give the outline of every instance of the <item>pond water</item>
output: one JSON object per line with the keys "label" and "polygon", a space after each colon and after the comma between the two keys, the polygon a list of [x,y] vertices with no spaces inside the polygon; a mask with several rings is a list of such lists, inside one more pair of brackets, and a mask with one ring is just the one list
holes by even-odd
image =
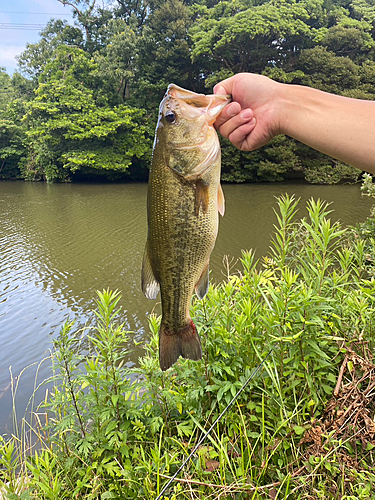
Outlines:
{"label": "pond water", "polygon": [[[140,273],[146,234],[146,184],[72,184],[50,185],[39,183],[9,182],[0,182],[0,433],[11,432],[12,400],[10,384],[10,372],[16,379],[25,367],[36,364],[23,372],[19,380],[16,397],[18,416],[22,415],[33,389],[36,371],[40,382],[49,375],[49,362],[38,365],[51,347],[51,339],[57,335],[63,322],[68,319],[75,319],[78,325],[83,325],[93,317],[92,309],[95,304],[96,290],[117,289],[122,293],[122,319],[132,333],[131,338],[142,343],[148,339],[147,316],[153,311],[160,312],[160,302],[147,300],[142,294],[140,287]],[[220,221],[219,237],[211,259],[211,279],[217,283],[224,275],[223,256],[228,255],[234,267],[242,249],[254,248],[258,257],[267,253],[275,219],[276,196],[287,193],[301,197],[300,214],[305,215],[304,205],[311,196],[332,202],[332,219],[339,219],[346,225],[364,221],[369,214],[373,201],[361,195],[359,185],[317,186],[302,184],[269,184],[223,185],[226,202],[226,214]],[[135,364],[143,349],[141,345],[134,349],[128,360],[129,364]]]}

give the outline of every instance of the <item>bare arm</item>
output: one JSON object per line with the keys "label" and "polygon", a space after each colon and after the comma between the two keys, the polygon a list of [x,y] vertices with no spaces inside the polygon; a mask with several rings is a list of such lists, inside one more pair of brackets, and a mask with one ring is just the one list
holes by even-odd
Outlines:
{"label": "bare arm", "polygon": [[242,73],[223,81],[215,87],[215,93],[231,94],[234,101],[225,108],[216,123],[222,135],[230,139],[234,145],[243,150],[252,150],[264,145],[277,134],[286,134],[328,155],[371,173],[375,173],[375,102],[342,97],[307,87],[278,83],[263,76],[246,73]]}

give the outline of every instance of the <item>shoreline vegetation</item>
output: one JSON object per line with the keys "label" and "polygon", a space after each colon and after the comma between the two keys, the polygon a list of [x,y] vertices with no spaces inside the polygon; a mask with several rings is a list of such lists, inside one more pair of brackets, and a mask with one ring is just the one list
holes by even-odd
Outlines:
{"label": "shoreline vegetation", "polygon": [[[13,436],[0,437],[0,490],[6,499],[155,499],[200,439],[271,349],[272,353],[258,373],[196,452],[165,494],[164,499],[219,498],[254,499],[375,499],[375,319],[374,214],[359,228],[343,228],[339,222],[331,223],[329,205],[323,201],[310,199],[307,204],[307,216],[301,220],[296,217],[299,201],[286,195],[279,198],[275,211],[277,219],[268,254],[256,262],[252,251],[243,251],[242,270],[211,287],[206,299],[193,301],[192,314],[202,337],[203,359],[197,362],[182,359],[167,372],[160,371],[157,355],[159,318],[150,316],[150,340],[137,368],[128,368],[122,359],[131,334],[116,322],[120,292],[98,291],[95,328],[77,330],[72,322],[64,323],[51,351],[52,373],[43,403],[37,408],[29,408],[28,415],[15,426]],[[369,193],[373,188],[370,175],[365,180],[365,188]]]}
{"label": "shoreline vegetation", "polygon": [[[224,78],[240,72],[261,73],[283,83],[306,85],[336,94],[362,99],[375,99],[375,19],[372,0],[237,0],[233,1],[189,0],[146,1],[114,0],[107,5],[96,1],[58,0],[73,11],[74,24],[52,18],[41,32],[39,41],[28,45],[18,57],[18,70],[11,77],[0,67],[0,179],[23,179],[31,181],[70,182],[97,179],[115,181],[133,180],[142,181],[147,179],[158,107],[169,83],[197,92],[211,93],[213,86]],[[330,158],[286,136],[279,136],[258,151],[241,152],[222,139],[222,180],[226,182],[269,182],[298,178],[313,183],[335,183],[358,180],[361,174],[358,170]]]}

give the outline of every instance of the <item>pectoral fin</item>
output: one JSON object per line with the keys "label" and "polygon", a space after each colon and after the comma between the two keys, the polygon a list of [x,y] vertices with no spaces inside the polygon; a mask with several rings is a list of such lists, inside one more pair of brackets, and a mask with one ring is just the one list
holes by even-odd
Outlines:
{"label": "pectoral fin", "polygon": [[149,256],[149,247],[147,241],[146,245],[143,258],[142,271],[142,280],[141,278],[142,286],[142,290],[145,296],[150,299],[155,299],[160,289],[160,286],[156,279],[152,270],[151,264]]}
{"label": "pectoral fin", "polygon": [[225,200],[223,191],[221,186],[219,183],[219,187],[217,195],[218,210],[221,216],[224,216],[225,210]]}
{"label": "pectoral fin", "polygon": [[198,180],[195,184],[195,206],[194,210],[197,217],[201,208],[204,214],[207,214],[209,203],[209,193],[208,184],[201,180]]}
{"label": "pectoral fin", "polygon": [[209,285],[209,261],[207,261],[207,263],[196,285],[195,290],[197,295],[199,299],[203,299],[206,294],[207,294]]}

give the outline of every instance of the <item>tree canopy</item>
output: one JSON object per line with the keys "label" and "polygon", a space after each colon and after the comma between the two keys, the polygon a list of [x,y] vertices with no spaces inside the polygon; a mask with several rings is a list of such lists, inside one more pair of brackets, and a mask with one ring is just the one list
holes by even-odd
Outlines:
{"label": "tree canopy", "polygon": [[[262,73],[282,82],[307,85],[334,93],[362,99],[375,99],[375,0],[196,0],[115,0],[103,4],[93,0],[57,0],[73,10],[74,26],[53,18],[41,33],[38,43],[29,44],[18,58],[19,70],[12,78],[0,69],[2,93],[0,97],[0,178],[17,177],[33,180],[61,181],[93,177],[146,179],[151,156],[152,141],[159,102],[168,84],[173,83],[198,92],[212,92],[212,86],[223,78],[241,71]],[[286,137],[278,137],[262,149],[254,152],[238,152],[228,141],[222,140],[223,162],[223,180],[235,182],[273,180],[295,177],[304,178],[311,182],[339,182],[343,179],[357,179],[359,172]]]}

